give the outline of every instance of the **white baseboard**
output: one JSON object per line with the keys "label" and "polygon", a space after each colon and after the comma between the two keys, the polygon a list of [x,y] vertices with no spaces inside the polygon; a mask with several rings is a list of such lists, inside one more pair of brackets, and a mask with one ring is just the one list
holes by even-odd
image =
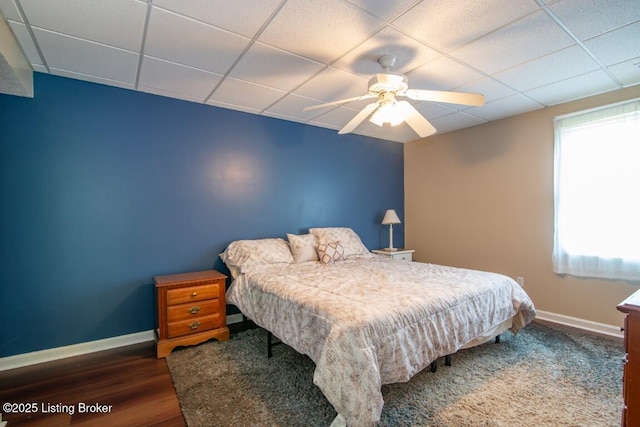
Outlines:
{"label": "white baseboard", "polygon": [[[49,349],[0,358],[0,371],[33,365],[56,360],[124,346],[155,340],[155,335],[153,330],[149,330],[141,332],[104,339]],[[227,316],[227,324],[238,323],[243,320],[242,313]]]}
{"label": "white baseboard", "polygon": [[[140,332],[99,340],[60,347],[0,358],[0,371],[8,370],[90,353],[155,340],[154,330]],[[537,318],[541,320],[559,324],[589,331],[622,338],[623,334],[618,326],[609,325],[554,313],[537,310]],[[240,313],[227,316],[227,324],[241,323],[244,317]]]}
{"label": "white baseboard", "polygon": [[541,320],[572,327],[588,331],[615,337],[623,338],[623,333],[620,328],[620,326],[615,326],[591,321],[554,313],[544,311],[540,310],[536,310],[536,318]]}
{"label": "white baseboard", "polygon": [[149,330],[141,332],[104,339],[60,347],[0,358],[0,371],[12,369],[56,360],[85,354],[130,345],[154,340],[154,330]]}

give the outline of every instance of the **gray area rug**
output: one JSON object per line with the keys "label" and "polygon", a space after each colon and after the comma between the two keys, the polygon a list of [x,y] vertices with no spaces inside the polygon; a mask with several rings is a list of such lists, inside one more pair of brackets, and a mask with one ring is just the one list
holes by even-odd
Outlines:
{"label": "gray area rug", "polygon": [[[379,426],[590,426],[620,426],[622,395],[623,344],[620,340],[600,337],[563,328],[547,326],[533,322],[515,336],[508,332],[502,335],[501,344],[492,342],[456,353],[451,367],[445,366],[444,359],[439,359],[437,373],[432,373],[428,368],[415,376],[408,382],[383,386],[384,406]],[[266,332],[260,328],[238,334],[226,342],[211,341],[197,346],[175,350],[167,359],[185,419],[190,427],[211,426],[328,426],[337,414],[313,382],[314,363],[309,359],[286,346],[275,347],[273,359],[266,356]]]}

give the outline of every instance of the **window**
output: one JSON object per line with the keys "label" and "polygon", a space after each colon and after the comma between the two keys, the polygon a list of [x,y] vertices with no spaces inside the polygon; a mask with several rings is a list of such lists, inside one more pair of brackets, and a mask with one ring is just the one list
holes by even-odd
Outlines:
{"label": "window", "polygon": [[632,280],[640,280],[640,98],[595,109],[554,118],[555,136],[555,163],[554,188],[555,206],[553,263],[555,273],[589,277]]}

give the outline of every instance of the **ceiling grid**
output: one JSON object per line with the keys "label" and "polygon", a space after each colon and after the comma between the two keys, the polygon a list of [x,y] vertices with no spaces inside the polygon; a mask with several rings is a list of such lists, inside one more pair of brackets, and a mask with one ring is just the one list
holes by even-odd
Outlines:
{"label": "ceiling grid", "polygon": [[[636,0],[477,0],[473,2],[454,0],[241,0],[146,0],[0,0],[0,11],[35,71],[136,90],[245,112],[339,130],[371,101],[358,101],[314,111],[302,111],[307,107],[366,94],[368,80],[382,71],[376,60],[386,54],[398,58],[391,71],[407,75],[409,88],[482,93],[487,101],[482,107],[411,100],[412,106],[443,133],[640,83],[640,3]],[[407,124],[378,126],[365,120],[353,132],[386,140],[405,142],[419,138]]]}

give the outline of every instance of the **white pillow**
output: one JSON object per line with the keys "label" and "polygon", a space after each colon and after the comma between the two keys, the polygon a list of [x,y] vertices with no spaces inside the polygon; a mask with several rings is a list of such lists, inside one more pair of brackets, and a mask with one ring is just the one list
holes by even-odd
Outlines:
{"label": "white pillow", "polygon": [[297,235],[291,234],[287,234],[287,238],[289,242],[290,249],[294,259],[295,263],[300,263],[310,261],[318,261],[318,254],[316,250],[316,244],[315,237],[311,234]]}
{"label": "white pillow", "polygon": [[223,253],[218,254],[226,265],[235,279],[240,273],[247,273],[250,269],[267,264],[290,264],[294,262],[292,254],[288,244],[284,239],[278,238],[265,238],[267,239],[245,240],[238,240],[230,243]]}
{"label": "white pillow", "polygon": [[323,244],[334,242],[340,242],[344,249],[344,258],[347,259],[351,257],[367,256],[371,256],[370,251],[366,248],[357,234],[351,228],[341,227],[327,227],[323,228],[311,228],[309,233],[313,234],[316,240],[317,244]]}

